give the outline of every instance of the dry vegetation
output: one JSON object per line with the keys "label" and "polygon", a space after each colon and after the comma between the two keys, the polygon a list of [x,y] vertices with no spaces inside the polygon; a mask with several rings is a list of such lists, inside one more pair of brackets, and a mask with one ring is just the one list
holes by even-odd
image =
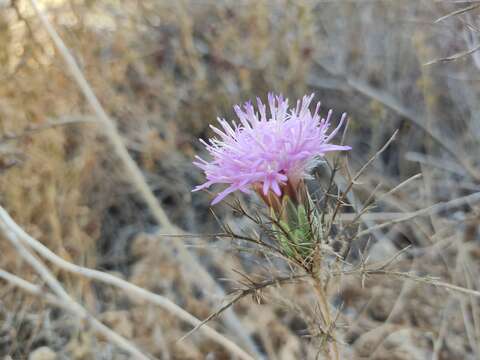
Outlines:
{"label": "dry vegetation", "polygon": [[[372,199],[376,205],[360,218],[356,231],[363,231],[347,260],[352,266],[330,282],[327,291],[337,317],[335,333],[343,359],[480,359],[480,281],[479,196],[470,195],[480,191],[480,106],[480,53],[474,52],[480,38],[479,8],[469,2],[427,1],[208,1],[204,0],[90,1],[72,0],[43,1],[46,12],[111,120],[115,122],[130,155],[141,170],[161,209],[144,197],[149,194],[112,144],[112,130],[91,106],[28,0],[0,1],[0,172],[0,203],[18,225],[60,257],[79,266],[100,270],[167,298],[200,320],[219,309],[234,290],[254,287],[278,276],[287,278],[293,274],[285,262],[268,256],[242,242],[209,235],[222,232],[219,221],[235,231],[252,229],[253,224],[226,205],[215,206],[215,217],[209,210],[210,194],[189,192],[203,177],[190,161],[201,148],[196,138],[211,136],[208,126],[217,116],[232,117],[232,105],[274,89],[293,99],[313,90],[326,106],[350,113],[349,128],[344,141],[354,147],[336,178],[338,189],[344,189],[350,177],[381,148],[397,128],[397,138],[360,177],[349,194],[344,221],[351,220]],[[7,359],[75,359],[124,359],[133,357],[94,324],[96,318],[153,359],[230,359],[234,351],[208,332],[215,329],[256,358],[285,360],[327,358],[320,350],[332,333],[325,332],[315,293],[302,278],[250,292],[204,328],[179,341],[196,324],[138,291],[98,281],[98,273],[88,276],[70,271],[35,248],[35,252],[53,276],[51,281],[20,254],[32,253],[32,244],[12,246],[2,220],[3,235],[0,240],[0,357]],[[328,174],[323,167],[312,187],[324,184]],[[28,291],[12,274],[38,286]],[[416,174],[420,174],[391,194],[387,191]],[[54,284],[64,287],[67,297],[61,297]],[[243,198],[246,207],[255,208],[254,200]],[[169,218],[162,220],[161,208]]]}

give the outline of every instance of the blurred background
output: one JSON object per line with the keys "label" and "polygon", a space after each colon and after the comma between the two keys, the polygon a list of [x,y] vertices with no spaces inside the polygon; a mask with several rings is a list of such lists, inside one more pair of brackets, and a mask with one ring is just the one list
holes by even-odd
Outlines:
{"label": "blurred background", "polygon": [[[195,154],[206,155],[198,139],[213,136],[209,126],[218,116],[233,120],[232,106],[272,91],[284,94],[292,101],[312,91],[323,104],[322,115],[331,107],[337,120],[346,111],[350,119],[345,142],[353,147],[347,158],[350,171],[358,170],[398,128],[397,140],[372,166],[353,191],[360,204],[376,187],[384,193],[418,172],[423,176],[380,200],[374,210],[380,214],[410,212],[479,191],[480,82],[480,27],[478,2],[418,0],[268,1],[146,0],[140,1],[46,0],[39,3],[66,44],[108,115],[115,121],[129,151],[172,223],[194,236],[181,240],[226,294],[235,289],[241,273],[253,274],[267,271],[260,255],[242,253],[230,241],[208,236],[220,231],[218,220],[209,210],[211,195],[190,190],[203,181],[203,174],[191,164]],[[66,260],[114,274],[167,297],[202,320],[222,302],[222,296],[203,291],[201,275],[193,273],[173,248],[169,236],[158,236],[158,225],[126,174],[95,115],[28,0],[0,1],[0,202],[14,219],[29,233]],[[480,359],[480,311],[478,298],[459,296],[431,286],[384,277],[367,279],[363,288],[360,279],[344,277],[333,303],[341,305],[339,321],[345,359]],[[398,264],[399,269],[437,277],[444,281],[475,289],[479,289],[479,208],[467,203],[380,231],[370,241],[367,254],[374,260],[388,259],[405,246],[413,245]],[[74,317],[0,280],[0,355],[6,359],[121,359],[130,357]],[[162,308],[130,301],[122,292],[50,266],[69,293],[106,324],[158,359],[230,359],[230,353],[198,332],[179,343],[175,341],[192,328]],[[311,293],[299,283],[265,291],[260,302],[248,296],[235,305],[231,314],[239,323],[247,343],[219,318],[209,324],[242,346],[249,347],[266,359],[316,359],[318,343],[297,303],[314,312]],[[6,241],[0,241],[0,267],[39,285],[42,281]],[[238,228],[248,225],[226,205],[215,206],[216,217]],[[369,225],[385,219],[372,216]]]}

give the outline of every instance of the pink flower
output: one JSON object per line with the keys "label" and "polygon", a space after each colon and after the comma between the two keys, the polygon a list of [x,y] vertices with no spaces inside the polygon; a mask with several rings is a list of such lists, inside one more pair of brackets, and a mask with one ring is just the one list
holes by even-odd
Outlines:
{"label": "pink flower", "polygon": [[338,127],[328,134],[332,109],[324,119],[319,114],[320,102],[314,112],[310,111],[309,107],[314,95],[304,96],[302,100],[298,100],[295,108],[289,108],[288,101],[280,95],[268,94],[269,111],[267,115],[267,107],[257,98],[257,112],[251,102],[244,103],[243,108],[237,105],[234,107],[239,123],[234,122],[230,124],[223,119],[218,119],[222,129],[210,125],[212,129],[220,138],[210,138],[208,143],[201,139],[200,140],[213,158],[209,163],[197,155],[194,164],[205,172],[207,180],[204,184],[197,186],[193,191],[204,189],[214,184],[227,184],[227,188],[216,196],[212,204],[218,203],[229,194],[238,190],[248,193],[253,189],[260,189],[266,197],[270,191],[280,197],[283,189],[287,184],[295,188],[302,179],[309,177],[312,170],[327,152],[352,149],[351,147],[331,144],[328,142],[336,135],[347,115],[343,114]]}

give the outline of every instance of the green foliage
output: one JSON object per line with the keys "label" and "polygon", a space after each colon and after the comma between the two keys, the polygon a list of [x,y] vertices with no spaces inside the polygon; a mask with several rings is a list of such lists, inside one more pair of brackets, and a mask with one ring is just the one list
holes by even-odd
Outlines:
{"label": "green foliage", "polygon": [[318,218],[315,214],[310,202],[306,205],[302,204],[295,204],[287,197],[285,197],[283,207],[280,216],[272,214],[272,218],[276,220],[273,225],[276,236],[285,255],[289,257],[299,257],[305,259],[310,256],[318,242],[319,234]]}

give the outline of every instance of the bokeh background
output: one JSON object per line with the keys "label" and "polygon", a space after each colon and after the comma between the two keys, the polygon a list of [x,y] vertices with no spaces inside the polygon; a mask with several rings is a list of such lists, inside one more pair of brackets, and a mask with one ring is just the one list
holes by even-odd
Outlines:
{"label": "bokeh background", "polygon": [[[423,176],[393,194],[380,198],[374,211],[380,214],[410,212],[480,191],[480,114],[479,110],[480,52],[467,53],[479,47],[480,25],[475,2],[419,0],[265,1],[147,0],[139,1],[41,0],[42,7],[68,47],[107,113],[114,119],[128,149],[172,223],[192,235],[181,240],[227,294],[234,289],[241,275],[267,272],[261,256],[242,252],[228,240],[208,236],[220,231],[219,220],[237,227],[250,226],[223,203],[215,207],[216,218],[209,209],[209,193],[191,193],[192,187],[204,181],[202,173],[191,164],[195,154],[205,151],[197,139],[212,136],[209,126],[218,116],[233,120],[232,106],[275,90],[292,100],[314,91],[325,112],[333,107],[336,120],[345,111],[350,119],[345,142],[354,148],[348,155],[348,166],[354,173],[399,129],[398,137],[355,186],[354,193],[360,204],[375,187],[384,192],[419,172]],[[109,144],[107,137],[28,0],[1,1],[0,7],[0,203],[26,231],[68,261],[109,272],[163,295],[201,319],[209,315],[223,300],[218,294],[203,291],[202,275],[191,271],[161,231]],[[339,322],[346,359],[480,359],[480,311],[478,298],[461,296],[431,286],[384,277],[362,280],[344,277],[333,303],[341,305]],[[470,288],[479,288],[478,206],[465,204],[382,230],[371,239],[366,252],[374,260],[387,259],[406,246],[412,245],[397,267]],[[13,359],[50,359],[54,352],[59,359],[121,359],[129,357],[74,317],[4,282],[0,282],[0,356]],[[121,292],[51,267],[68,292],[107,325],[159,359],[230,359],[231,355],[199,332],[180,342],[176,341],[192,328],[157,306],[132,302]],[[260,302],[247,296],[234,306],[233,315],[258,352],[267,359],[315,359],[318,347],[299,306],[315,311],[312,294],[300,283],[265,291]],[[43,282],[6,241],[0,241],[0,267],[39,285]],[[219,318],[209,324],[242,346],[246,343]],[[372,215],[369,222],[384,221]],[[468,6],[467,11],[451,14]]]}

